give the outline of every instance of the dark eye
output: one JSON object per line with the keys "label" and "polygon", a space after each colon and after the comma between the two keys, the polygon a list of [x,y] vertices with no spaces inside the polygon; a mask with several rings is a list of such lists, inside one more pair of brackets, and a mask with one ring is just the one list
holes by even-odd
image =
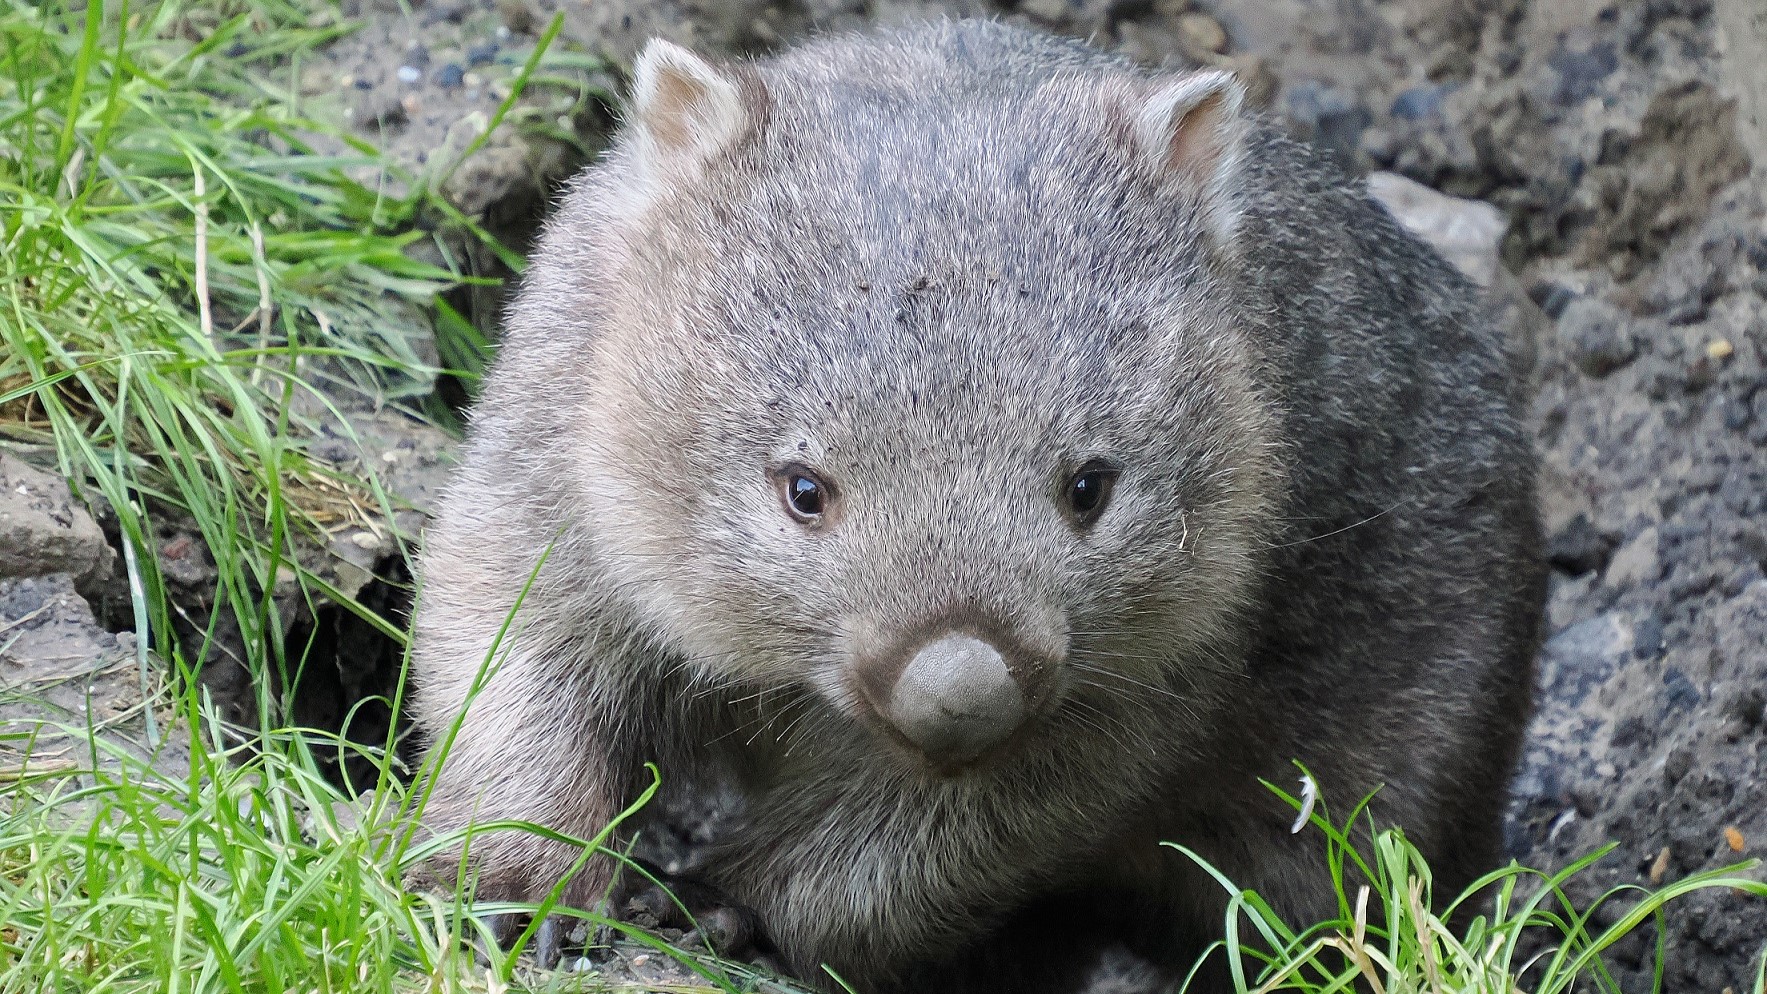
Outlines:
{"label": "dark eye", "polygon": [[1070,481],[1066,496],[1069,510],[1080,524],[1089,524],[1100,515],[1108,502],[1119,470],[1099,462],[1092,462],[1085,465]]}
{"label": "dark eye", "polygon": [[814,523],[820,520],[827,510],[832,495],[830,487],[812,472],[801,467],[789,467],[780,474],[783,497],[788,510],[795,518],[806,523]]}

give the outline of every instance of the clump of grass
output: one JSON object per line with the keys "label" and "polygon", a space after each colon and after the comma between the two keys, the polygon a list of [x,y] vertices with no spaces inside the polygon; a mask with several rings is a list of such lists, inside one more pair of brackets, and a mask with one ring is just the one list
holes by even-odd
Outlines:
{"label": "clump of grass", "polygon": [[462,950],[452,910],[444,900],[406,893],[399,884],[379,797],[360,813],[287,749],[230,750],[220,745],[219,729],[208,729],[208,747],[195,750],[188,779],[160,771],[130,750],[102,737],[84,737],[91,750],[85,761],[35,772],[29,759],[7,793],[11,811],[0,829],[0,916],[8,923],[0,947],[0,990],[56,992],[316,991],[411,990],[483,990],[483,973]]}
{"label": "clump of grass", "polygon": [[[531,906],[472,902],[461,894],[410,889],[405,880],[415,864],[460,841],[459,834],[423,839],[411,826],[412,807],[422,801],[389,773],[384,753],[310,730],[278,731],[250,746],[192,709],[186,715],[191,754],[188,774],[167,772],[149,760],[149,751],[87,728],[54,726],[0,732],[0,747],[26,755],[0,792],[0,992],[127,994],[350,992],[616,991],[593,974],[544,974],[523,966],[518,949],[503,951],[485,942],[484,916],[533,910]],[[792,991],[733,964],[723,965],[619,925],[652,949],[687,964],[705,983],[677,988],[685,992]],[[355,750],[381,764],[383,778],[369,794],[347,795],[316,771],[313,748]],[[50,732],[78,746],[55,757],[31,754],[39,736]],[[479,825],[474,832],[546,830],[513,822]],[[586,852],[601,851],[612,827],[581,843]]]}
{"label": "clump of grass", "polygon": [[[1650,922],[1657,927],[1654,990],[1661,991],[1666,952],[1665,907],[1682,897],[1703,890],[1732,890],[1767,899],[1767,883],[1743,875],[1760,862],[1752,860],[1694,875],[1659,888],[1619,886],[1581,907],[1567,893],[1566,884],[1608,855],[1618,844],[1610,844],[1552,874],[1514,864],[1487,874],[1444,903],[1434,894],[1429,864],[1399,828],[1378,829],[1366,818],[1367,798],[1341,826],[1278,789],[1270,788],[1302,811],[1327,840],[1323,858],[1330,869],[1339,901],[1338,917],[1298,929],[1291,927],[1256,892],[1240,889],[1189,848],[1173,846],[1212,875],[1231,895],[1224,939],[1209,950],[1224,960],[1236,991],[1246,994],[1292,991],[1319,994],[1364,990],[1380,994],[1547,994],[1589,989],[1616,994],[1621,990],[1602,954]],[[1601,907],[1615,901],[1630,903],[1606,928],[1594,924]],[[1767,952],[1764,948],[1752,994],[1767,992]],[[1458,930],[1449,922],[1470,919]]]}
{"label": "clump of grass", "polygon": [[349,177],[386,168],[373,149],[345,137],[348,156],[311,155],[307,140],[330,126],[301,116],[297,97],[302,54],[346,29],[326,7],[288,0],[52,4],[0,0],[0,437],[50,453],[75,488],[108,504],[123,535],[137,631],[152,635],[164,656],[177,658],[168,600],[156,560],[155,516],[174,515],[193,521],[217,563],[219,611],[238,621],[254,673],[280,666],[281,638],[268,592],[298,565],[296,536],[337,524],[377,501],[371,488],[304,452],[307,416],[325,411],[343,387],[380,402],[427,390],[435,371],[420,358],[425,306],[458,278],[410,256],[421,193],[397,201]]}

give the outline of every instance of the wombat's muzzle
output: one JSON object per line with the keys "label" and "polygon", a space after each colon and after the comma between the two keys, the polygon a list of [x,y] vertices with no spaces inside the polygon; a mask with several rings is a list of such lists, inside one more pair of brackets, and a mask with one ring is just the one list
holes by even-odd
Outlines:
{"label": "wombat's muzzle", "polygon": [[886,694],[879,694],[872,701],[880,716],[938,767],[953,767],[967,763],[1002,743],[1023,724],[1031,709],[1023,688],[1002,654],[990,643],[966,634],[952,633],[922,646],[907,662]]}

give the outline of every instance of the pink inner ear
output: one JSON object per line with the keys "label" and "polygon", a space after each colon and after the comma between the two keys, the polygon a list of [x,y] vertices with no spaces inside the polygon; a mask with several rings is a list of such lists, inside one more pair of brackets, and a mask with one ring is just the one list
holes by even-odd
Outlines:
{"label": "pink inner ear", "polygon": [[654,140],[663,147],[671,149],[682,149],[688,146],[693,136],[690,116],[696,103],[706,98],[703,84],[669,68],[658,73],[655,93],[646,110],[646,123]]}
{"label": "pink inner ear", "polygon": [[1190,108],[1174,124],[1163,166],[1167,168],[1181,170],[1194,174],[1201,181],[1213,175],[1221,153],[1218,120],[1224,109],[1224,95],[1216,93],[1205,98]]}

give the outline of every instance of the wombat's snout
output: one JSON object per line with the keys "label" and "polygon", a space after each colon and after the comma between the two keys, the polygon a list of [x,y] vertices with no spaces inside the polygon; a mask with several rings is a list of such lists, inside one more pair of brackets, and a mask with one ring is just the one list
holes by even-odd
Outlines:
{"label": "wombat's snout", "polygon": [[992,644],[969,635],[953,633],[924,645],[909,659],[883,700],[873,700],[880,715],[937,766],[947,767],[972,761],[1004,741],[1024,723],[1030,709],[1024,691],[1002,654]]}

